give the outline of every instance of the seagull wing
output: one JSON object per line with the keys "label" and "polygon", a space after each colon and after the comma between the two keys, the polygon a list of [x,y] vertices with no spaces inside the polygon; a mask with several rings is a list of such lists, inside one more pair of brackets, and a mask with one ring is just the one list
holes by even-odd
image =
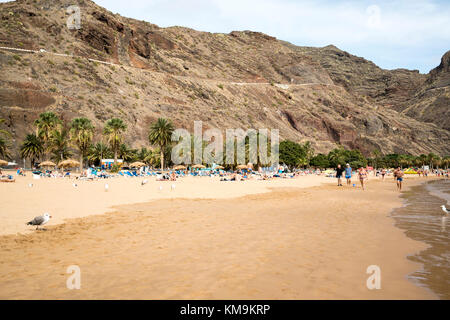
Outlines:
{"label": "seagull wing", "polygon": [[43,216],[38,216],[36,217],[31,221],[27,224],[36,225],[42,225],[40,224],[44,223],[45,219]]}

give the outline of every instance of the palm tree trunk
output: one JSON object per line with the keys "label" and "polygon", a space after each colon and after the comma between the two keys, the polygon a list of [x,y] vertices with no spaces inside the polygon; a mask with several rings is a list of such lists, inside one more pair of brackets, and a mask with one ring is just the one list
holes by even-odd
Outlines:
{"label": "palm tree trunk", "polygon": [[117,148],[114,148],[114,165],[117,165]]}
{"label": "palm tree trunk", "polygon": [[81,152],[80,157],[80,175],[82,173],[83,169],[83,155]]}
{"label": "palm tree trunk", "polygon": [[161,150],[160,154],[161,164],[161,170],[164,170],[164,153],[162,147]]}

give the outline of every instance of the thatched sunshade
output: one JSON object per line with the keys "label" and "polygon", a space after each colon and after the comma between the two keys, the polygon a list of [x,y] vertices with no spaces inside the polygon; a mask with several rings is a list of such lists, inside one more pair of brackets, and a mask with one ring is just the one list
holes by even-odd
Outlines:
{"label": "thatched sunshade", "polygon": [[4,166],[8,165],[8,162],[4,160],[1,160],[0,158],[0,166]]}
{"label": "thatched sunshade", "polygon": [[217,169],[222,170],[225,168],[222,166],[217,166],[213,169]]}
{"label": "thatched sunshade", "polygon": [[239,165],[238,164],[237,169],[241,170],[242,169],[248,169],[248,166],[246,165]]}
{"label": "thatched sunshade", "polygon": [[130,164],[130,167],[135,168],[139,168],[145,166],[146,166],[146,164],[142,162],[136,161],[138,162],[134,162]]}
{"label": "thatched sunshade", "polygon": [[41,163],[38,165],[41,167],[55,167],[56,165],[56,164],[50,161],[45,161]]}
{"label": "thatched sunshade", "polygon": [[205,166],[200,164],[195,164],[197,165],[193,165],[192,168],[197,169],[202,169],[207,168]]}
{"label": "thatched sunshade", "polygon": [[173,168],[175,170],[185,170],[186,168],[186,167],[182,165],[178,165]]}
{"label": "thatched sunshade", "polygon": [[66,168],[67,167],[76,167],[80,165],[81,164],[77,161],[72,159],[66,159],[68,160],[61,161],[58,165],[58,167],[62,167]]}

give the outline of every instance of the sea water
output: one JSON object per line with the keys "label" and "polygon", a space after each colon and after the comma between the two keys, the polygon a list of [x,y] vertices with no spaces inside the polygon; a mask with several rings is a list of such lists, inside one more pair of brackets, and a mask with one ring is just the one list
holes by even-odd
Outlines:
{"label": "sea water", "polygon": [[404,230],[407,236],[415,240],[425,242],[430,248],[408,256],[408,259],[423,264],[423,268],[409,275],[409,278],[418,285],[427,287],[442,299],[450,299],[450,215],[445,216],[440,205],[445,205],[450,209],[450,179],[434,180],[412,188],[401,195],[404,200],[404,206],[395,210],[392,215],[394,217],[396,226]]}

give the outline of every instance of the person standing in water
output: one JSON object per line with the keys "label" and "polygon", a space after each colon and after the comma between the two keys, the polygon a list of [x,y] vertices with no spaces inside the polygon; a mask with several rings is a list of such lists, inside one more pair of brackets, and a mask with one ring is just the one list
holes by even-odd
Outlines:
{"label": "person standing in water", "polygon": [[341,166],[339,163],[336,169],[336,177],[338,181],[338,186],[342,186],[341,180],[343,172],[344,172],[344,170]]}
{"label": "person standing in water", "polygon": [[348,163],[346,165],[345,172],[345,176],[347,183],[347,185],[351,185],[352,169]]}
{"label": "person standing in water", "polygon": [[404,173],[399,166],[394,172],[395,177],[396,177],[397,184],[397,188],[400,192],[402,189],[402,185]]}
{"label": "person standing in water", "polygon": [[364,180],[368,179],[367,178],[367,172],[362,166],[358,171],[358,175],[362,189],[365,190]]}

